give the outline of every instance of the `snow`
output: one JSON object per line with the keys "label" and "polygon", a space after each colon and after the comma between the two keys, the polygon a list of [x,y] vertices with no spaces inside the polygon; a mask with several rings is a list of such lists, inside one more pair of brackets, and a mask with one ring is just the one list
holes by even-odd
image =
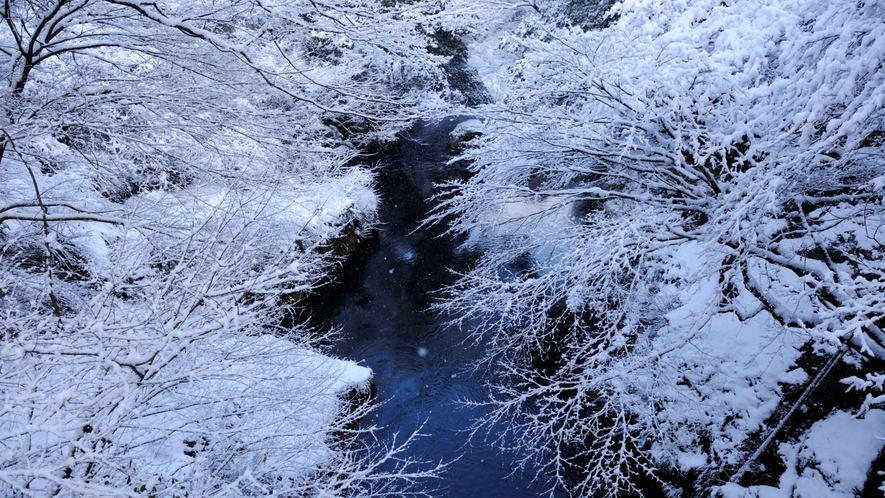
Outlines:
{"label": "snow", "polygon": [[825,419],[815,423],[799,442],[782,444],[779,452],[788,468],[781,477],[778,487],[764,486],[752,486],[745,488],[733,483],[721,486],[719,490],[723,498],[852,498],[857,496],[856,492],[864,487],[872,462],[885,446],[885,410],[868,410],[861,419],[845,411],[837,411]]}
{"label": "snow", "polygon": [[478,119],[468,119],[458,123],[449,135],[449,141],[457,140],[468,134],[472,134],[481,133],[482,129],[482,121]]}
{"label": "snow", "polygon": [[508,45],[508,33],[513,32],[531,10],[527,5],[508,8],[503,14],[489,16],[483,21],[486,29],[476,31],[468,42],[468,62],[471,68],[476,70],[479,78],[494,100],[500,98],[506,87],[507,69],[512,63],[518,59],[518,53]]}
{"label": "snow", "polygon": [[[221,297],[195,310],[189,320],[173,325],[151,322],[149,312],[124,301],[111,308],[112,298],[105,297],[105,306],[60,339],[40,334],[18,334],[18,345],[4,344],[0,356],[4,368],[0,372],[7,402],[0,413],[0,439],[7,448],[0,477],[6,484],[29,472],[20,465],[37,454],[41,461],[66,460],[64,450],[75,445],[109,445],[99,458],[101,464],[134,465],[138,472],[131,477],[180,484],[198,495],[203,478],[217,473],[218,456],[228,454],[228,472],[251,472],[303,480],[335,457],[335,442],[328,431],[350,415],[342,394],[352,389],[366,393],[373,371],[353,362],[325,356],[297,339],[255,334],[254,319],[242,310],[223,309]],[[53,473],[36,462],[31,489],[51,491]],[[163,313],[162,298],[151,303],[156,313]],[[167,296],[175,303],[176,290],[167,290]]]}
{"label": "snow", "polygon": [[293,225],[309,226],[315,229],[324,226],[335,226],[355,218],[373,219],[378,206],[378,199],[371,187],[373,180],[372,174],[367,170],[359,168],[351,168],[342,175],[304,186],[291,181],[295,197],[284,201],[280,206],[291,216]]}
{"label": "snow", "polygon": [[[166,480],[185,477],[180,473],[192,468],[193,458],[185,454],[185,440],[201,433],[210,439],[223,433],[215,434],[222,426],[215,424],[187,430],[184,426],[169,439],[165,430],[152,431],[151,427],[166,427],[178,425],[180,419],[197,421],[215,416],[236,420],[242,426],[237,436],[243,442],[250,441],[275,440],[275,445],[253,447],[252,451],[263,451],[263,457],[284,461],[297,457],[300,467],[310,471],[331,457],[330,442],[324,432],[345,409],[340,396],[350,390],[367,392],[373,371],[354,362],[328,357],[302,347],[295,347],[287,340],[267,335],[251,337],[232,338],[213,345],[206,345],[186,357],[195,368],[201,368],[197,355],[205,361],[219,361],[217,367],[209,365],[210,370],[220,370],[211,374],[202,382],[170,394],[165,403],[186,405],[187,398],[216,399],[220,402],[211,405],[197,404],[191,409],[178,410],[168,417],[162,413],[145,419],[130,431],[122,431],[115,436],[135,446],[146,445],[139,464],[156,469],[159,476]],[[226,402],[249,408],[247,414],[232,417],[225,409]],[[285,398],[271,401],[264,396],[287,391],[298,396],[288,396],[290,403],[279,403]],[[299,397],[297,404],[290,404]]]}
{"label": "snow", "polygon": [[[660,386],[661,393],[667,400],[667,423],[679,425],[686,424],[708,437],[717,457],[733,464],[740,462],[742,446],[749,435],[762,429],[780,402],[783,384],[797,384],[808,380],[808,374],[794,366],[800,354],[799,348],[808,340],[801,336],[784,335],[779,326],[768,313],[759,313],[748,320],[740,320],[735,313],[717,313],[709,316],[714,303],[708,301],[718,283],[712,278],[704,278],[694,285],[679,292],[679,299],[683,304],[667,314],[668,327],[658,333],[651,347],[664,351],[676,341],[687,341],[687,346],[671,358],[664,360],[667,382]],[[679,449],[674,452],[683,471],[692,463],[702,467],[710,463],[703,457],[686,457],[697,453]],[[700,269],[691,263],[696,260],[698,246],[689,244],[681,249],[681,268]],[[674,437],[675,448],[692,448],[687,442]],[[665,445],[660,445],[661,459],[669,451]]]}

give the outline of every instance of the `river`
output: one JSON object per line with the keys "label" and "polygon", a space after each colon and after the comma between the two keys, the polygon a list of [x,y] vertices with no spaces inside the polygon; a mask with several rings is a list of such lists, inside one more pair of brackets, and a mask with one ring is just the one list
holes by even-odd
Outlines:
{"label": "river", "polygon": [[457,278],[450,272],[468,268],[476,256],[457,250],[457,242],[442,234],[442,227],[420,227],[432,204],[435,183],[464,173],[445,163],[452,157],[445,153],[447,137],[459,119],[451,118],[436,122],[418,123],[398,150],[383,157],[378,165],[379,230],[367,249],[347,265],[323,315],[342,335],[333,352],[374,369],[378,408],[364,423],[383,426],[380,437],[390,439],[395,432],[402,436],[420,428],[426,436],[411,446],[408,456],[434,462],[451,462],[441,479],[424,483],[434,496],[469,497],[537,497],[547,489],[542,483],[532,482],[533,470],[513,472],[513,454],[503,453],[483,438],[497,436],[500,426],[471,438],[466,431],[485,408],[463,405],[463,401],[485,401],[489,395],[485,383],[493,373],[469,368],[481,356],[481,348],[463,344],[464,331],[443,326],[443,319],[427,309],[440,289]]}

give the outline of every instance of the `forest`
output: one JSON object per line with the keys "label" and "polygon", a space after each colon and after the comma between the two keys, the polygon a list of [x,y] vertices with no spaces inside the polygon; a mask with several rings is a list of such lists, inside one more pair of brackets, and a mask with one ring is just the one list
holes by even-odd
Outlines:
{"label": "forest", "polygon": [[408,140],[415,126],[461,115],[447,167],[463,172],[436,183],[424,222],[477,258],[433,296],[429,309],[482,355],[464,368],[497,373],[478,402],[485,414],[463,428],[545,489],[546,496],[626,497],[819,498],[882,496],[885,485],[885,2],[874,0],[447,0],[3,0],[0,49],[0,495],[25,497],[445,496],[426,483],[448,478],[449,461],[409,452],[422,430],[384,433],[366,418],[375,410],[373,366],[334,354],[338,331],[317,326],[306,303],[340,277],[379,225],[379,159]]}

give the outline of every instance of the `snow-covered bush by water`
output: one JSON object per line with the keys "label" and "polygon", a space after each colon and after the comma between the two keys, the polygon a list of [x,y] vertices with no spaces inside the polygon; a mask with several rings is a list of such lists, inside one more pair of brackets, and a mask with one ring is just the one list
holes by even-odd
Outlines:
{"label": "snow-covered bush by water", "polygon": [[[779,422],[793,414],[784,390],[811,391],[835,363],[847,362],[863,373],[885,357],[885,265],[885,202],[883,196],[885,117],[885,6],[878,2],[822,2],[802,0],[674,1],[627,0],[612,7],[612,26],[591,31],[562,24],[558,2],[523,7],[522,26],[503,36],[501,44],[514,60],[500,72],[486,74],[497,104],[482,107],[483,131],[459,159],[472,161],[473,178],[455,185],[439,216],[457,215],[454,231],[489,234],[485,259],[462,279],[443,308],[456,314],[490,345],[489,359],[510,374],[511,385],[495,387],[493,420],[507,419],[529,460],[543,462],[554,483],[584,495],[611,496],[653,490],[709,495],[721,484],[727,496],[742,496],[740,484],[755,470],[761,451],[777,451]],[[822,420],[796,443],[782,445],[779,452],[788,469],[780,485],[791,496],[814,496],[807,476],[839,497],[852,493],[821,463],[818,478],[802,475],[801,462],[832,459],[808,445],[839,425]],[[869,411],[862,426],[869,437],[851,439],[871,458],[881,448],[879,412]],[[518,203],[539,207],[520,219],[508,212]],[[802,355],[821,365],[820,374],[798,367]],[[853,462],[862,475],[871,461]]]}
{"label": "snow-covered bush by water", "polygon": [[[353,444],[370,396],[345,398],[346,391],[367,391],[371,370],[321,354],[324,335],[293,323],[293,306],[337,263],[322,249],[348,228],[373,224],[377,205],[370,172],[348,165],[359,153],[349,140],[383,140],[405,126],[421,94],[396,82],[414,73],[432,79],[437,70],[416,24],[431,10],[419,2],[397,7],[332,1],[321,6],[302,2],[85,0],[51,2],[23,0],[2,4],[0,32],[0,109],[0,494],[14,496],[211,496],[396,494],[431,471],[414,468],[409,458],[398,456],[407,440],[366,449]],[[329,123],[361,123],[345,137]],[[400,463],[380,471],[377,466],[392,459]]]}

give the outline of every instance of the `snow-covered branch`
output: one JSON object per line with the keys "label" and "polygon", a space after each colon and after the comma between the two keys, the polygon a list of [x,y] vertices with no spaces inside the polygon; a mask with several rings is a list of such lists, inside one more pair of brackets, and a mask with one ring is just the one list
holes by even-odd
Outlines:
{"label": "snow-covered branch", "polygon": [[[884,11],[881,5],[797,0],[668,2],[632,0],[615,4],[608,27],[590,30],[563,22],[566,3],[552,2],[504,39],[513,61],[496,75],[498,101],[476,113],[485,120],[458,160],[469,162],[471,179],[451,184],[433,221],[453,219],[452,228],[486,249],[484,259],[453,288],[441,308],[463,314],[475,337],[490,342],[488,364],[503,364],[518,387],[499,386],[494,402],[519,430],[530,433],[520,446],[548,465],[548,471],[587,495],[630,491],[639,481],[695,472],[713,481],[740,467],[756,449],[746,447],[783,400],[782,385],[809,382],[810,375],[796,367],[799,357],[816,348],[826,358],[847,347],[846,358],[862,366],[862,358],[885,359],[883,195],[885,73],[877,69],[885,62]],[[611,450],[613,431],[623,433],[623,455]]]}

